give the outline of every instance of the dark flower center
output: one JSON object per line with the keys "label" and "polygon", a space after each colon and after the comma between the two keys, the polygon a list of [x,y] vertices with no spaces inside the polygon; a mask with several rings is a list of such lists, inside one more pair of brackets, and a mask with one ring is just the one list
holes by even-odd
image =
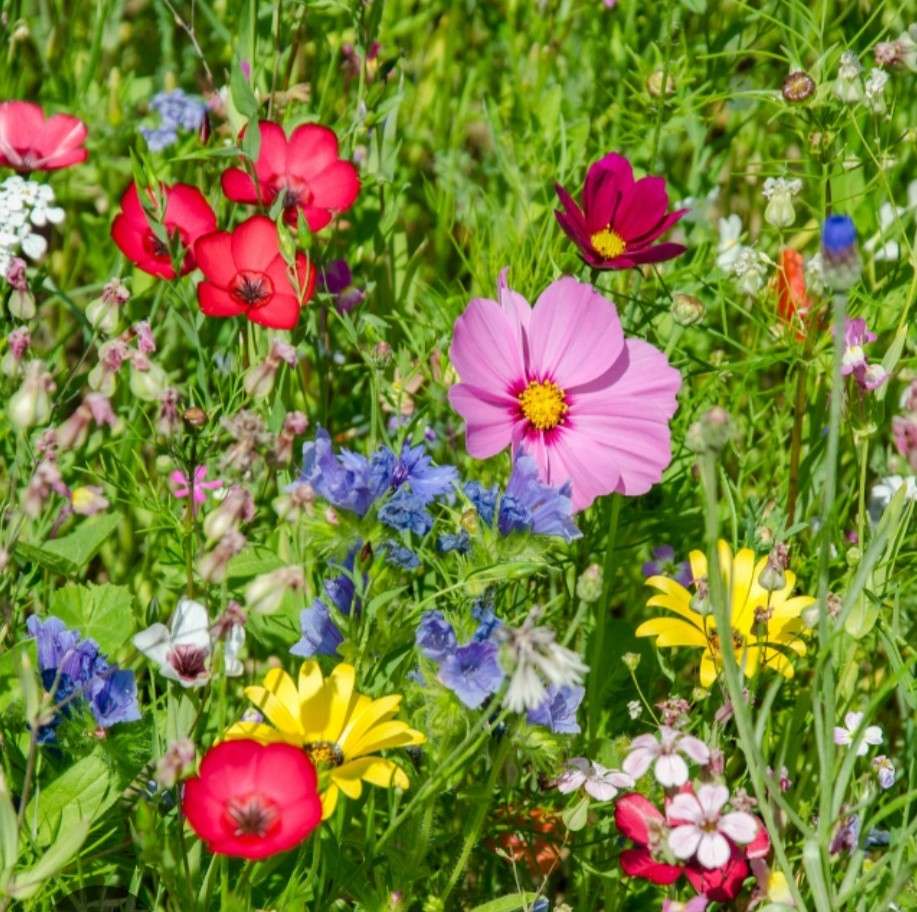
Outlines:
{"label": "dark flower center", "polygon": [[143,240],[143,246],[146,252],[155,258],[161,260],[165,260],[171,263],[172,251],[169,246],[177,238],[182,250],[188,246],[184,233],[178,228],[166,226],[166,231],[169,238],[169,243],[165,242],[151,230],[146,230]]}
{"label": "dark flower center", "polygon": [[310,205],[313,197],[313,195],[307,184],[293,177],[287,176],[282,183],[278,185],[276,193],[281,196],[284,209],[302,206],[303,207]]}
{"label": "dark flower center", "polygon": [[273,294],[273,285],[269,277],[262,272],[242,271],[235,276],[230,291],[233,298],[248,309],[262,306]]}
{"label": "dark flower center", "polygon": [[344,755],[337,743],[326,741],[305,743],[304,749],[310,758],[317,767],[327,767],[331,766],[336,767],[342,765],[344,761]]}
{"label": "dark flower center", "polygon": [[206,673],[206,662],[207,652],[202,648],[187,644],[181,644],[172,648],[168,656],[168,661],[179,676],[188,680],[194,680]]}
{"label": "dark flower center", "polygon": [[276,804],[271,800],[258,793],[231,799],[226,806],[226,812],[233,829],[234,835],[238,837],[245,836],[264,837],[279,825],[280,817]]}

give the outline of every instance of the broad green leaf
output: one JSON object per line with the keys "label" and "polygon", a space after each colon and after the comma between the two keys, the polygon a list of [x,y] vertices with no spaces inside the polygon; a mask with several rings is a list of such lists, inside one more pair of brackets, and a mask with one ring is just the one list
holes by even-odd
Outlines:
{"label": "broad green leaf", "polygon": [[135,629],[133,610],[133,594],[125,587],[111,584],[95,585],[70,584],[53,592],[50,601],[50,612],[69,626],[77,630],[84,636],[95,640],[104,654],[111,655],[128,642]]}
{"label": "broad green leaf", "polygon": [[230,91],[234,105],[238,112],[247,118],[252,119],[256,118],[258,114],[258,102],[250,84],[239,63],[234,63],[230,79]]}
{"label": "broad green leaf", "polygon": [[114,532],[120,521],[120,515],[116,513],[108,513],[83,520],[73,532],[65,536],[39,544],[18,541],[14,551],[19,558],[35,562],[48,569],[61,575],[71,576],[82,572],[104,543]]}
{"label": "broad green leaf", "polygon": [[474,907],[470,912],[515,912],[529,909],[538,897],[538,893],[527,892],[510,894]]}
{"label": "broad green leaf", "polygon": [[8,888],[9,894],[18,899],[26,899],[34,895],[46,880],[50,879],[68,864],[86,840],[90,827],[90,821],[77,819],[66,827],[62,827],[56,841],[32,868],[19,874]]}
{"label": "broad green leaf", "polygon": [[101,749],[81,759],[33,797],[26,808],[25,823],[33,832],[36,845],[41,846],[50,845],[57,835],[85,823],[87,827],[118,799],[118,791],[111,781],[109,768],[103,759]]}
{"label": "broad green leaf", "polygon": [[586,825],[588,818],[589,801],[588,797],[583,797],[574,805],[566,809],[563,813],[562,818],[567,829],[573,832],[579,831]]}
{"label": "broad green leaf", "polygon": [[272,549],[263,547],[249,547],[231,559],[227,567],[227,577],[231,579],[243,579],[255,576],[278,569],[285,563],[279,555]]}
{"label": "broad green leaf", "polygon": [[2,883],[2,873],[14,867],[18,856],[18,825],[17,816],[10,797],[3,774],[0,771],[0,883]]}

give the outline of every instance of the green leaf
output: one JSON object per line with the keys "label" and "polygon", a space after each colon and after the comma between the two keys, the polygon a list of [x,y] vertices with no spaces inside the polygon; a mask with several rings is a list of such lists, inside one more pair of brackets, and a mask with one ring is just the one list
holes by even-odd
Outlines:
{"label": "green leaf", "polygon": [[96,641],[103,653],[112,654],[128,642],[135,629],[133,610],[134,597],[126,587],[111,584],[95,585],[70,584],[53,592],[50,599],[50,612],[70,627],[75,628],[85,637],[90,637]]}
{"label": "green leaf", "polygon": [[18,899],[26,899],[34,895],[41,887],[44,882],[52,877],[67,865],[86,840],[90,827],[90,821],[77,819],[67,826],[61,828],[58,838],[39,861],[31,869],[19,874],[9,886],[8,893]]}
{"label": "green leaf", "polygon": [[588,818],[589,801],[588,797],[583,797],[574,805],[566,809],[563,813],[562,818],[567,829],[573,832],[579,831],[586,825]]}
{"label": "green leaf", "polygon": [[278,569],[286,564],[275,551],[266,547],[249,547],[231,559],[227,567],[227,578],[234,579],[245,579]]}
{"label": "green leaf", "polygon": [[15,547],[15,553],[19,558],[35,562],[55,573],[70,576],[82,572],[104,543],[114,532],[120,522],[120,513],[106,513],[85,520],[72,532],[68,535],[39,544],[18,541]]}
{"label": "green leaf", "polygon": [[102,751],[98,749],[91,754],[81,759],[33,797],[26,808],[25,824],[33,830],[35,845],[42,846],[51,844],[55,837],[85,823],[87,827],[117,800],[118,792],[111,781],[109,769],[103,758]]}
{"label": "green leaf", "polygon": [[516,912],[516,910],[526,910],[538,897],[538,893],[527,892],[510,894],[487,902],[477,906],[470,910],[470,912]]}
{"label": "green leaf", "polygon": [[258,102],[250,84],[241,67],[240,63],[236,62],[233,66],[230,79],[230,91],[233,102],[238,112],[247,118],[252,119],[257,118],[258,112]]}
{"label": "green leaf", "polygon": [[259,155],[261,138],[259,125],[256,120],[250,120],[245,129],[241,144],[242,150],[246,157],[253,162],[257,160]]}
{"label": "green leaf", "polygon": [[17,816],[10,797],[3,774],[0,771],[0,883],[3,882],[3,873],[15,866],[18,855],[18,825]]}

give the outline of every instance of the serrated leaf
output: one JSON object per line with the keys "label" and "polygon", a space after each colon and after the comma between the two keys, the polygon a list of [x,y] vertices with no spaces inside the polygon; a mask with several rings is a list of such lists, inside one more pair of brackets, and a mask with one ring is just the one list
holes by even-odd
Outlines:
{"label": "serrated leaf", "polygon": [[35,844],[39,846],[50,845],[56,836],[84,823],[88,826],[117,800],[118,792],[111,781],[109,769],[102,756],[101,750],[97,750],[81,759],[33,797],[26,808],[25,823],[33,831]]}
{"label": "serrated leaf", "polygon": [[495,899],[474,907],[470,912],[517,912],[517,910],[526,910],[538,899],[538,894],[529,892],[511,894]]}
{"label": "serrated leaf", "polygon": [[103,653],[110,656],[128,642],[136,627],[133,612],[134,595],[125,587],[111,584],[95,585],[70,584],[53,592],[50,599],[50,613],[56,616],[68,626],[77,630],[85,637],[89,637],[96,641]]}
{"label": "serrated leaf", "polygon": [[120,521],[120,513],[108,513],[86,519],[72,532],[65,536],[39,544],[18,541],[15,546],[15,552],[18,557],[34,562],[58,574],[70,576],[82,572],[104,543],[116,529]]}

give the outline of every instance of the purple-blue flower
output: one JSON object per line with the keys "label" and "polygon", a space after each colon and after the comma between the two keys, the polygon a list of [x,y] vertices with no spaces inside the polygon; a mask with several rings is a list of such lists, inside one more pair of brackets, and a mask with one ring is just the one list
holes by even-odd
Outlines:
{"label": "purple-blue flower", "polygon": [[822,229],[822,244],[823,250],[834,257],[843,256],[853,250],[857,242],[857,234],[855,226],[851,218],[846,215],[830,215],[824,221]]}
{"label": "purple-blue flower", "polygon": [[660,575],[674,579],[686,587],[690,586],[693,581],[693,575],[688,561],[676,562],[674,547],[667,545],[661,545],[653,549],[651,553],[651,560],[642,565],[643,576],[647,578]]}
{"label": "purple-blue flower", "polygon": [[454,487],[458,480],[458,472],[454,466],[434,466],[423,445],[411,446],[405,443],[393,468],[391,486],[396,489],[406,484],[410,486],[411,492],[419,498],[424,504],[428,504],[439,498],[445,498],[451,501],[454,493]]}
{"label": "purple-blue flower", "polygon": [[427,510],[425,501],[415,493],[407,488],[399,488],[381,507],[378,514],[380,521],[391,528],[400,531],[410,531],[422,536],[428,533],[432,529],[433,519]]}
{"label": "purple-blue flower", "polygon": [[207,105],[200,99],[189,95],[179,88],[168,92],[158,92],[150,102],[150,108],[158,112],[163,125],[188,131],[195,131],[201,127],[207,112]]}
{"label": "purple-blue flower", "polygon": [[476,481],[466,483],[463,487],[465,495],[469,499],[483,522],[487,525],[492,524],[495,515],[498,492],[498,487],[486,488]]}
{"label": "purple-blue flower", "polygon": [[504,673],[498,661],[498,646],[492,642],[473,642],[459,647],[442,661],[438,677],[441,683],[450,689],[464,705],[472,709],[480,706],[487,697],[497,692],[504,678]]}
{"label": "purple-blue flower", "polygon": [[343,637],[330,615],[327,607],[321,599],[315,598],[308,608],[302,610],[300,614],[300,640],[290,648],[291,654],[306,658],[316,655],[335,655]]}
{"label": "purple-blue flower", "polygon": [[580,686],[566,686],[558,687],[552,684],[548,688],[546,697],[541,704],[528,712],[527,721],[532,724],[545,726],[555,733],[578,734],[581,730],[576,718],[576,712],[585,694],[585,689]]}
{"label": "purple-blue flower", "polygon": [[482,599],[477,599],[473,605],[472,610],[472,617],[479,622],[472,638],[475,641],[485,641],[490,640],[498,629],[502,626],[502,622],[497,618],[490,603]]}
{"label": "purple-blue flower", "polygon": [[507,535],[514,531],[525,531],[562,538],[568,542],[582,536],[572,519],[572,489],[569,483],[557,488],[540,482],[536,461],[521,450],[515,460],[506,491],[501,499],[498,518],[498,527],[501,534]]}
{"label": "purple-blue flower", "polygon": [[460,530],[457,534],[445,533],[439,536],[437,545],[438,549],[441,553],[448,553],[455,551],[461,554],[466,554],[470,549],[471,540],[466,530]]}
{"label": "purple-blue flower", "polygon": [[431,660],[440,662],[453,653],[457,647],[456,635],[452,626],[438,610],[432,610],[424,613],[417,628],[415,636],[415,643],[422,655]]}
{"label": "purple-blue flower", "polygon": [[336,309],[343,313],[348,313],[356,307],[364,300],[365,294],[361,289],[353,286],[351,270],[345,260],[335,260],[325,265],[320,272],[320,280],[322,285],[327,292],[334,296]]}
{"label": "purple-blue flower", "polygon": [[413,570],[418,568],[421,563],[419,558],[416,553],[391,538],[384,543],[384,555],[387,561],[406,570]]}

